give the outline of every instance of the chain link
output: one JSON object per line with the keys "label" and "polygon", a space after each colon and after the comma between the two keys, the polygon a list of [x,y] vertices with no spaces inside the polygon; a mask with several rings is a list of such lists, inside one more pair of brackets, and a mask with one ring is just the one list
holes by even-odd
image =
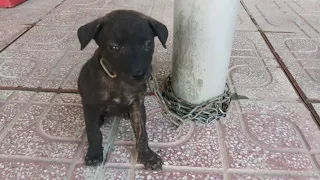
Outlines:
{"label": "chain link", "polygon": [[180,124],[191,120],[199,122],[204,124],[208,124],[216,120],[218,120],[222,117],[225,117],[230,104],[231,98],[231,94],[227,83],[225,87],[224,93],[219,96],[209,100],[203,103],[196,105],[189,103],[182,99],[175,96],[171,84],[171,74],[166,78],[164,82],[164,87],[162,92],[160,92],[158,83],[156,78],[153,74],[152,77],[148,82],[149,88],[156,96],[163,106],[164,112],[174,117],[175,119],[168,118],[172,123],[178,126]]}

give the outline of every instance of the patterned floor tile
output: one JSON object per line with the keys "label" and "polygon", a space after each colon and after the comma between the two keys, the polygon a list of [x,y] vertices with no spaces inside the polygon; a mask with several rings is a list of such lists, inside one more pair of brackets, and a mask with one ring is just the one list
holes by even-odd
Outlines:
{"label": "patterned floor tile", "polygon": [[108,159],[108,163],[131,163],[131,156],[134,150],[134,148],[130,146],[119,146],[117,145],[113,147],[112,151],[111,151]]}
{"label": "patterned floor tile", "polygon": [[302,0],[299,0],[295,1],[289,1],[285,2],[292,12],[297,16],[297,21],[296,19],[297,24],[302,30],[305,34],[311,37],[318,37],[320,29],[319,26],[318,16],[320,15],[319,13],[320,3],[317,1],[310,0],[306,1]]}
{"label": "patterned floor tile", "polygon": [[29,26],[21,25],[0,25],[0,50],[1,50],[11,43],[14,40],[23,33],[29,28]]}
{"label": "patterned floor tile", "polygon": [[185,172],[181,172],[177,171],[173,172],[167,172],[163,171],[157,172],[144,171],[138,170],[135,175],[135,180],[162,180],[166,179],[175,180],[195,180],[199,179],[204,180],[223,180],[223,176],[219,174],[209,173],[205,173]]}
{"label": "patterned floor tile", "polygon": [[243,31],[257,31],[257,29],[253,22],[251,21],[250,17],[247,13],[243,7],[244,6],[240,6],[239,9],[238,19],[237,22],[237,26],[236,30]]}
{"label": "patterned floor tile", "polygon": [[[1,125],[2,129],[0,137],[0,150],[1,154],[5,154],[11,156],[18,155],[34,157],[53,158],[60,158],[73,159],[79,147],[79,142],[81,142],[84,130],[84,126],[81,107],[80,109],[78,104],[62,104],[54,103],[50,104],[46,99],[43,94],[39,95],[35,93],[25,92],[15,92],[11,94],[10,98],[4,101],[3,102],[1,114]],[[47,98],[51,98],[52,94],[49,93]],[[60,98],[56,96],[53,98],[57,99]]]}
{"label": "patterned floor tile", "polygon": [[[71,31],[70,27],[58,26],[35,26],[30,30],[26,33],[7,49],[12,50],[18,50],[41,51],[67,51],[65,50],[74,51],[80,51],[80,44],[75,31]],[[91,53],[97,47],[93,41],[89,45],[85,50],[91,50]]]}
{"label": "patterned floor tile", "polygon": [[[129,151],[127,151],[127,147],[123,148],[122,146],[115,146],[109,155],[107,162],[103,168],[101,164],[97,166],[88,166],[84,165],[84,163],[83,158],[84,158],[87,151],[87,145],[85,145],[85,147],[82,152],[80,156],[80,161],[78,160],[76,165],[74,169],[69,169],[71,175],[72,173],[70,180],[75,180],[86,179],[90,180],[103,179],[107,180],[111,179],[115,179],[120,180],[125,179],[128,175],[128,169],[122,169],[122,166],[130,161],[131,155]],[[116,167],[109,167],[111,162],[111,164]]]}
{"label": "patterned floor tile", "polygon": [[290,100],[296,100],[298,97],[286,76],[279,67],[277,63],[263,39],[261,37],[259,33],[255,32],[237,32],[235,37],[229,69],[229,83],[232,90],[249,98],[259,99]]}
{"label": "patterned floor tile", "polygon": [[246,175],[232,174],[231,176],[230,174],[230,179],[233,180],[248,180],[246,179],[255,180],[318,180],[318,177],[311,177],[293,176],[275,176],[253,175]]}
{"label": "patterned floor tile", "polygon": [[20,9],[20,7],[25,9],[30,8],[41,8],[49,10],[49,11],[53,9],[66,0],[45,1],[41,0],[32,0],[30,1],[26,1],[18,6]]}
{"label": "patterned floor tile", "polygon": [[93,11],[97,9],[101,8],[108,4],[108,2],[111,0],[65,0],[60,6],[55,9],[56,13],[58,11],[73,11],[79,9],[92,9],[92,11]]}
{"label": "patterned floor tile", "polygon": [[110,179],[117,180],[123,180],[127,178],[128,176],[128,170],[126,169],[110,168],[105,168],[104,180],[112,180]]}
{"label": "patterned floor tile", "polygon": [[16,162],[0,160],[0,179],[32,179],[37,180],[44,179],[48,179],[63,180],[65,177],[67,173],[68,165],[57,163],[48,163],[30,162],[26,162],[16,161]]}
{"label": "patterned floor tile", "polygon": [[317,24],[316,20],[315,22],[316,16],[315,18],[316,13],[309,12],[304,18],[299,12],[303,11],[303,7],[301,5],[306,4],[302,1],[291,1],[279,0],[275,1],[253,0],[255,1],[249,0],[244,0],[244,4],[250,13],[259,25],[263,31],[280,32],[284,32],[291,33],[289,32],[301,33],[305,33],[312,37],[317,36],[318,32],[315,27],[312,26],[312,24]]}
{"label": "patterned floor tile", "polygon": [[[165,131],[160,127],[162,122],[168,121],[163,118],[159,119],[160,123],[147,128],[148,133],[149,137],[149,143],[151,148],[162,157],[163,160],[166,165],[180,166],[201,167],[208,167],[221,168],[221,160],[216,129],[214,124],[211,126],[198,126],[193,131],[194,125],[186,125],[179,127],[178,137],[171,138],[173,133],[168,129]],[[134,145],[134,136],[132,132],[130,134],[121,130],[121,126],[119,133],[123,136],[116,139],[122,139],[115,142],[117,144],[130,145]],[[131,148],[126,147],[121,151],[122,153],[131,151]],[[122,141],[126,137],[132,141]],[[126,129],[130,129],[129,131],[132,131],[130,127],[129,125]],[[115,153],[117,154],[121,153],[116,151]],[[184,135],[180,133],[184,131]]]}
{"label": "patterned floor tile", "polygon": [[260,58],[264,59],[269,58],[274,58],[267,45],[263,39],[258,32],[245,32],[237,31],[235,35],[232,52],[232,57],[245,57]]}
{"label": "patterned floor tile", "polygon": [[83,25],[92,21],[97,18],[98,11],[90,9],[72,9],[74,10],[55,11],[51,13],[41,20],[37,25],[46,26],[61,26],[72,27],[72,30],[76,31],[79,27]]}
{"label": "patterned floor tile", "polygon": [[194,134],[184,143],[166,148],[155,148],[155,151],[159,153],[163,160],[166,165],[179,166],[199,167],[222,168],[222,161],[220,152],[219,147],[217,131],[214,123],[213,125],[198,126],[195,130]]}
{"label": "patterned floor tile", "polygon": [[319,61],[317,60],[320,56],[318,51],[320,43],[319,39],[314,39],[310,38],[303,34],[298,34],[276,33],[267,33],[267,35],[274,47],[277,52],[283,60],[288,67],[291,73],[298,83],[298,84],[302,89],[309,99],[319,100],[320,98],[319,92],[320,88],[319,81],[320,83],[320,76]]}
{"label": "patterned floor tile", "polygon": [[[147,179],[205,179],[244,179],[313,180],[319,178],[320,156],[320,132],[309,112],[302,103],[296,102],[298,97],[276,60],[244,8],[240,7],[237,24],[237,29],[230,62],[228,80],[232,91],[249,98],[248,100],[233,101],[227,117],[209,125],[201,125],[189,123],[176,127],[169,121],[169,117],[161,112],[161,106],[154,96],[148,96],[145,101],[147,116],[147,129],[150,147],[162,157],[165,163],[163,171],[146,171],[141,164],[135,165],[136,152],[134,148],[135,140],[129,119],[121,119],[116,136],[115,145],[110,151],[104,168],[85,166],[83,160],[88,149],[81,106],[81,99],[78,94],[64,94],[9,91],[0,91],[0,179],[117,179],[122,180]],[[93,42],[81,52],[76,33],[78,27],[115,9],[133,9],[149,15],[166,24],[169,30],[167,49],[163,48],[157,38],[153,65],[156,76],[160,82],[171,73],[172,39],[174,0],[159,1],[155,0],[63,0],[52,1],[30,0],[14,8],[0,10],[0,50],[28,28],[30,24],[41,21],[0,54],[0,86],[14,86],[77,89],[77,79],[81,66],[90,57],[97,45]],[[320,80],[319,65],[319,11],[320,3],[312,0],[243,0],[244,5],[259,25],[266,33],[272,44],[310,99],[319,100],[318,85]],[[110,137],[114,120],[108,119],[101,129],[106,146]],[[320,111],[319,104],[314,104],[315,110]]]}
{"label": "patterned floor tile", "polygon": [[126,6],[134,7],[149,6],[154,6],[155,2],[156,4],[157,2],[153,0],[110,0],[110,2],[109,3],[105,5],[105,7],[111,5],[109,4],[114,4],[116,6],[120,7],[125,5]]}
{"label": "patterned floor tile", "polygon": [[1,71],[0,78],[1,86],[13,86],[32,87],[57,88],[62,87],[66,89],[77,89],[77,81],[78,75],[83,64],[85,62],[90,58],[91,54],[84,52],[70,52],[66,53],[58,51],[51,52],[41,51],[12,51],[8,50],[1,53],[0,58],[1,65],[0,67]]}
{"label": "patterned floor tile", "polygon": [[297,100],[298,97],[282,70],[280,68],[252,66],[235,66],[229,70],[230,84],[236,89],[234,90],[238,95],[243,95],[249,98],[258,99],[263,99],[282,100],[280,101],[287,100]]}
{"label": "patterned floor tile", "polygon": [[97,172],[97,168],[95,167],[88,167],[83,164],[78,164],[80,165],[77,165],[72,173],[72,175],[70,179],[71,180],[78,180],[89,179],[93,179],[96,172]]}
{"label": "patterned floor tile", "polygon": [[315,154],[316,161],[318,166],[320,166],[320,154],[319,152],[316,156]]}
{"label": "patterned floor tile", "polygon": [[229,166],[230,168],[241,169],[257,169],[280,170],[288,170],[305,171],[309,171],[313,168],[310,161],[306,155],[299,153],[275,152],[271,152],[248,140],[248,138],[241,130],[241,123],[234,120],[241,117],[232,117],[232,119],[226,119],[223,123],[223,127],[226,147],[228,152]]}
{"label": "patterned floor tile", "polygon": [[91,11],[95,11],[101,13],[99,14],[104,15],[112,10],[119,9],[128,9],[139,10],[148,9],[148,11],[140,11],[147,14],[150,12],[154,2],[153,0],[144,0],[146,1],[138,0],[121,0],[117,1],[109,0],[88,0],[90,1],[84,0],[65,0],[60,6],[55,9],[56,12],[65,11],[74,11],[80,9],[91,9]]}
{"label": "patterned floor tile", "polygon": [[319,152],[319,138],[320,133],[306,108],[302,104],[291,102],[283,102],[279,103],[275,102],[264,102],[248,100],[241,100],[237,106],[239,113],[230,113],[226,119],[221,120],[223,134],[228,156],[228,165],[230,168],[241,169],[245,168],[254,169],[282,170],[313,171],[312,161],[308,155],[308,152]]}
{"label": "patterned floor tile", "polygon": [[[0,14],[1,17],[0,22],[2,25],[6,24],[11,25],[31,25],[37,22],[51,11],[54,7],[47,7],[45,8],[39,4],[37,5],[32,5],[32,4],[34,0],[30,1],[29,3],[29,1],[25,2],[14,8],[1,9]],[[60,0],[56,1],[55,2],[61,2],[61,0]],[[39,0],[35,1],[39,2]],[[41,4],[45,4],[47,3],[43,3]]]}
{"label": "patterned floor tile", "polygon": [[290,4],[295,4],[294,8],[293,9],[299,14],[319,14],[320,3],[318,1],[308,0],[310,1],[300,0],[286,0],[285,2],[289,3]]}
{"label": "patterned floor tile", "polygon": [[320,114],[320,103],[314,103],[313,106],[317,112],[318,113]]}
{"label": "patterned floor tile", "polygon": [[90,180],[94,180],[98,179],[105,180],[123,180],[127,179],[128,174],[129,170],[127,169],[110,168],[106,168],[104,169],[104,173],[100,173],[95,167],[87,167],[83,165],[77,165],[70,179],[71,180],[81,180],[85,179]]}
{"label": "patterned floor tile", "polygon": [[[177,127],[170,122],[167,118],[169,116],[165,116],[161,110],[162,109],[155,109],[157,110],[152,110],[148,112],[147,118],[147,122],[146,127],[149,139],[151,142],[160,143],[171,143],[176,141],[182,138],[186,135],[192,131],[191,127],[190,125],[180,126],[182,127]],[[134,136],[130,121],[125,119],[120,122],[120,125],[116,140],[121,142],[123,143],[127,143],[132,144],[132,141],[134,141]]]}
{"label": "patterned floor tile", "polygon": [[[320,134],[320,132],[315,122],[311,116],[310,113],[302,103],[290,102],[275,102],[265,101],[257,102],[259,101],[241,100],[240,103],[240,107],[241,111],[245,114],[251,114],[255,115],[255,114],[259,115],[263,118],[268,118],[268,115],[273,117],[273,121],[280,119],[283,121],[278,124],[284,124],[277,128],[283,129],[286,125],[287,130],[291,129],[290,131],[286,131],[286,134],[281,133],[281,138],[287,139],[283,136],[290,138],[293,138],[292,133],[289,137],[287,134],[294,130],[297,137],[299,137],[300,141],[303,145],[304,150],[307,146],[312,151],[318,152],[320,145],[320,140],[317,138]],[[289,139],[286,140],[290,141]]]}

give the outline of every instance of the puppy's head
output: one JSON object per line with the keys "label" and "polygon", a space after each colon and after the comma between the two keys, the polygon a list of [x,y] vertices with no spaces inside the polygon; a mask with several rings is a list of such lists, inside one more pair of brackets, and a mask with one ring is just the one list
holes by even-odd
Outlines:
{"label": "puppy's head", "polygon": [[80,27],[77,33],[81,46],[81,50],[85,48],[93,38],[101,50],[101,54],[114,71],[123,78],[126,82],[141,82],[145,80],[150,76],[152,56],[154,51],[154,39],[156,35],[165,49],[168,36],[168,31],[165,25],[154,19],[141,13],[131,10],[115,10],[103,17],[102,17]]}

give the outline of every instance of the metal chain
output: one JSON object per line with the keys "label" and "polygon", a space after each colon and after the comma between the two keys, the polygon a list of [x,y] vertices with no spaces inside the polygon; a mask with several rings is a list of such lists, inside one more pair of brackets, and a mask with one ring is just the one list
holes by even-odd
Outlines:
{"label": "metal chain", "polygon": [[226,85],[224,93],[219,96],[209,100],[203,103],[196,105],[189,103],[182,99],[175,96],[173,90],[171,86],[171,74],[165,79],[163,92],[160,92],[158,83],[156,78],[153,74],[152,77],[148,82],[149,87],[151,91],[153,91],[157,98],[161,103],[163,107],[165,113],[169,114],[175,118],[175,120],[169,119],[172,123],[178,126],[180,124],[191,120],[199,122],[204,124],[208,124],[216,120],[220,120],[220,117],[225,117],[231,100],[231,94],[229,88],[227,84]]}

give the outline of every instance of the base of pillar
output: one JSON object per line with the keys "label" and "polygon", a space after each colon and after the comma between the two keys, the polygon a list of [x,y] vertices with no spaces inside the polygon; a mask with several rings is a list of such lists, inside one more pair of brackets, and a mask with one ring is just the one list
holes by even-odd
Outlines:
{"label": "base of pillar", "polygon": [[192,121],[199,122],[205,124],[207,124],[226,116],[227,111],[228,111],[231,100],[231,94],[229,90],[228,84],[226,84],[224,93],[203,103],[199,104],[192,104],[180,98],[176,97],[173,91],[171,84],[171,74],[164,80],[164,86],[163,91],[160,91],[158,85],[157,80],[153,77],[153,86],[149,85],[150,89],[152,90],[163,105],[165,112],[171,115],[177,120],[172,123],[178,125],[185,122]]}

